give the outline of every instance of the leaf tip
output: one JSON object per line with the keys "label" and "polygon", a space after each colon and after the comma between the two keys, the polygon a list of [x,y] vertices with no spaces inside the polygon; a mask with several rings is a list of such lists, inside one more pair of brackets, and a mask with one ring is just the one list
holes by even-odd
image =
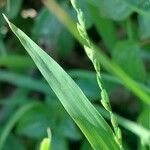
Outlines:
{"label": "leaf tip", "polygon": [[52,129],[48,128],[47,129],[48,138],[51,140],[51,130]]}
{"label": "leaf tip", "polygon": [[48,137],[43,139],[40,145],[40,150],[50,150],[51,148],[51,132],[50,128],[47,129]]}
{"label": "leaf tip", "polygon": [[10,22],[4,13],[2,13],[2,15],[10,27],[11,27]]}

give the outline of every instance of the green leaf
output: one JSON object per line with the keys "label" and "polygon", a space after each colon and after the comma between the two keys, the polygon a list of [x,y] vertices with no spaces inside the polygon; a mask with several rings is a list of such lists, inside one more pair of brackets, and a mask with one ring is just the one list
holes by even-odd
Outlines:
{"label": "green leaf", "polygon": [[149,31],[150,23],[150,19],[142,16],[141,15],[138,17],[139,27],[139,34],[141,39],[146,39],[150,38],[150,29]]}
{"label": "green leaf", "polygon": [[51,149],[54,150],[69,150],[69,145],[67,140],[61,137],[56,136],[58,135],[53,134],[52,138]]}
{"label": "green leaf", "polygon": [[4,147],[4,145],[9,134],[12,129],[19,119],[28,111],[34,107],[38,106],[37,105],[37,103],[33,102],[35,103],[31,102],[33,103],[29,103],[23,106],[18,110],[15,112],[6,125],[2,131],[1,135],[0,136],[0,150],[2,150]]}
{"label": "green leaf", "polygon": [[99,12],[97,8],[96,10],[96,7],[91,6],[93,5],[89,5],[89,8],[91,9],[89,9],[91,13],[92,18],[93,16],[93,21],[98,32],[100,36],[101,36],[104,43],[109,50],[113,50],[112,49],[115,45],[117,41],[116,28],[113,21],[109,19],[103,18],[99,15]]}
{"label": "green leaf", "polygon": [[144,110],[140,115],[138,119],[138,122],[142,125],[148,129],[150,129],[150,123],[149,125],[150,120],[149,116],[150,118],[149,114],[150,116],[150,107],[146,106]]}
{"label": "green leaf", "polygon": [[[116,114],[115,115],[117,118],[117,120],[120,126],[124,127],[125,129],[131,132],[137,136],[141,139],[143,139],[146,144],[148,144],[150,140],[150,130],[149,130],[146,128],[140,125],[139,124],[129,120],[120,116]],[[110,120],[110,117],[106,111],[107,110],[105,110],[102,108],[98,106],[97,107],[97,108],[105,118]]]}
{"label": "green leaf", "polygon": [[141,50],[139,46],[136,42],[132,41],[120,41],[122,42],[118,42],[113,51],[112,57],[113,55],[113,60],[118,64],[133,78],[138,81],[144,82],[145,81],[146,73],[145,69],[141,56]]}
{"label": "green leaf", "polygon": [[118,20],[122,20],[127,18],[131,13],[135,12],[145,17],[150,19],[150,15],[148,10],[150,9],[149,5],[149,1],[147,0],[143,1],[135,0],[114,0],[116,1],[110,0],[101,0],[97,1],[93,0],[84,0],[90,3],[91,5],[95,6],[100,9],[101,14],[104,16],[118,21]]}
{"label": "green leaf", "polygon": [[149,11],[150,13],[149,1],[145,0],[146,1],[137,1],[137,5],[133,5],[130,1],[131,0],[128,0],[128,2],[133,10],[135,10],[138,14],[142,16],[150,19],[150,14]]}
{"label": "green leaf", "polygon": [[[81,8],[84,14],[86,19],[85,20],[86,29],[92,28],[91,27],[93,24],[93,19],[91,15],[89,10],[88,3],[85,1],[79,1],[80,8]],[[76,14],[75,16],[77,16]]]}
{"label": "green leaf", "polygon": [[9,10],[6,11],[6,14],[12,19],[16,17],[20,10],[22,4],[22,0],[15,0],[15,4],[12,0],[10,0],[9,6]]}
{"label": "green leaf", "polygon": [[[37,40],[38,37],[41,37],[45,39],[50,38],[50,39],[54,38],[52,39],[57,39],[56,37],[62,26],[55,17],[44,8],[45,9],[42,9],[39,13],[39,14],[36,19],[35,22],[34,27],[33,25],[32,35],[35,40]],[[56,27],[57,25],[57,29]]]}
{"label": "green leaf", "polygon": [[66,30],[62,29],[61,32],[57,38],[57,50],[60,56],[65,57],[69,55],[72,51],[74,46],[74,40],[70,33]]}
{"label": "green leaf", "polygon": [[76,125],[65,110],[61,103],[60,102],[57,98],[53,97],[50,95],[49,94],[46,98],[46,106],[48,106],[49,113],[47,113],[51,115],[49,115],[50,119],[49,119],[51,124],[50,125],[51,129],[55,131],[55,135],[56,133],[58,137],[68,138],[74,140],[81,140],[81,136],[82,137],[80,132],[77,126]]}
{"label": "green leaf", "polygon": [[[17,15],[18,14],[22,4],[22,0],[15,0],[15,4],[13,0],[9,0],[9,9],[7,9],[7,4],[6,0],[5,1],[5,5],[2,7],[0,7],[0,14],[4,13],[8,15],[10,17],[8,18],[14,19]],[[0,26],[4,25],[5,23],[2,17],[2,15],[0,15]]]}
{"label": "green leaf", "polygon": [[99,12],[102,17],[109,18],[115,20],[123,20],[129,16],[133,11],[130,7],[126,1],[122,0],[102,0],[96,1],[94,2],[90,0],[85,0],[87,1],[95,6],[96,6],[99,11]]}
{"label": "green leaf", "polygon": [[0,65],[3,66],[13,69],[11,68],[20,68],[18,69],[22,68],[20,69],[24,68],[23,69],[35,66],[33,63],[33,61],[29,58],[25,56],[17,55],[8,55],[4,56],[0,56]]}
{"label": "green leaf", "polygon": [[48,137],[43,139],[40,145],[40,150],[50,150],[51,148],[51,131],[49,127],[47,130],[48,134]]}
{"label": "green leaf", "polygon": [[[35,21],[35,25],[34,25],[32,33],[33,39],[37,40],[38,39],[42,39],[44,40],[40,42],[45,42],[44,44],[48,45],[48,47],[53,48],[57,51],[60,56],[64,57],[68,55],[72,52],[74,45],[74,41],[73,37],[64,27],[57,19],[54,15],[50,14],[45,8],[41,10]],[[68,12],[69,14],[69,11]]]}
{"label": "green leaf", "polygon": [[[124,72],[122,68],[111,60],[110,59],[106,54],[104,54],[103,50],[97,46],[92,41],[92,44],[94,48],[96,51],[97,59],[102,66],[109,72],[110,72],[117,76],[116,77],[120,79],[124,86],[134,93],[134,94],[141,99],[138,100],[140,100],[149,105],[150,105],[150,100],[149,102],[150,96],[147,92],[146,94],[146,92],[141,85],[127,75],[128,74]],[[44,2],[45,6],[56,15],[58,19],[62,22],[71,33],[82,45],[86,45],[87,44],[82,38],[79,34],[75,23],[70,17],[64,10],[64,9],[60,7],[58,3],[54,0],[48,0]],[[92,0],[88,2],[98,2],[96,1]],[[150,17],[150,15],[146,13],[147,18],[148,17]],[[145,15],[145,13],[142,12],[142,15]],[[58,10],[60,11],[55,11]],[[137,8],[136,9],[137,11]]]}
{"label": "green leaf", "polygon": [[71,70],[73,71],[69,71],[69,74],[79,86],[85,94],[88,97],[92,100],[96,100],[98,99],[99,101],[100,96],[99,92],[99,88],[97,84],[96,79],[95,72],[91,72],[80,70]]}
{"label": "green leaf", "polygon": [[80,149],[81,150],[92,150],[92,148],[87,141],[83,141],[82,145]]}
{"label": "green leaf", "polygon": [[12,134],[10,134],[7,140],[5,145],[4,150],[11,150],[9,149],[14,150],[18,150],[16,149],[21,150],[25,150],[25,148],[22,141],[18,138]]}
{"label": "green leaf", "polygon": [[[146,129],[150,130],[150,107],[149,106],[145,106],[142,112],[138,118],[138,120],[139,124],[145,127]],[[141,138],[140,141],[141,139],[140,143],[139,147],[140,146],[142,150],[146,150],[146,146],[148,150],[149,148],[150,150],[150,143],[146,141],[148,140],[145,138]],[[149,139],[148,139],[150,142],[150,136],[149,134]]]}
{"label": "green leaf", "polygon": [[40,146],[40,150],[50,150],[50,139],[48,138],[44,138],[41,143]]}
{"label": "green leaf", "polygon": [[69,116],[65,116],[61,118],[59,125],[59,129],[57,129],[61,132],[59,134],[63,135],[65,138],[68,138],[72,140],[81,140],[81,136],[82,138],[81,134],[75,124],[71,119],[72,118],[67,117]]}
{"label": "green leaf", "polygon": [[37,45],[24,33],[14,25],[8,21],[6,17],[5,17],[10,27],[15,34],[17,36],[24,47],[30,55],[45,78],[59,99],[66,110],[76,123],[89,141],[93,148],[97,150],[101,149],[110,150],[108,149],[115,150],[119,150],[119,148],[117,144],[114,139],[112,130],[102,117],[90,102],[85,96],[81,90],[77,85],[65,71],[49,56]]}
{"label": "green leaf", "polygon": [[48,112],[46,110],[45,105],[44,108],[41,104],[41,106],[37,108],[39,109],[35,108],[29,111],[25,114],[23,118],[20,119],[16,128],[16,132],[17,134],[32,138],[40,138],[44,136],[45,136],[45,132],[46,130],[49,125],[48,118],[48,114],[47,116]]}
{"label": "green leaf", "polygon": [[[90,71],[77,69],[73,69],[68,72],[69,74],[75,81],[86,95],[86,96],[90,98],[90,100],[98,100],[100,99],[99,88],[97,84],[96,77],[96,75],[94,71]],[[120,84],[118,79],[113,76],[104,74],[102,72],[102,77],[106,88],[108,92],[108,93],[112,93],[111,92],[114,88],[115,86],[116,88],[116,84]]]}
{"label": "green leaf", "polygon": [[[19,74],[9,71],[0,70],[0,81],[7,82],[12,84],[20,88],[25,88],[27,89],[36,91],[53,96],[54,98],[55,94],[50,89],[48,85],[43,81],[42,80],[38,80],[34,78]],[[69,74],[79,86],[87,97],[91,100],[96,100],[100,98],[98,85],[97,84],[96,79],[95,72],[83,70],[75,69],[67,71]],[[109,94],[117,85],[123,84],[119,79],[109,74],[106,74],[102,73],[102,77],[106,88]],[[141,85],[145,91],[146,90],[149,94],[150,92],[150,90],[148,86],[144,86],[142,83]],[[91,86],[92,88],[92,89],[90,88]]]}
{"label": "green leaf", "polygon": [[[140,14],[138,18],[139,26],[139,30],[140,38],[142,39],[146,39],[150,37],[149,24],[150,26],[150,16],[149,18],[146,16]],[[149,14],[150,14],[150,12],[149,1],[143,1],[141,5],[140,4],[140,8],[144,10]]]}
{"label": "green leaf", "polygon": [[6,49],[3,41],[0,37],[0,56],[5,56],[6,54]]}
{"label": "green leaf", "polygon": [[3,71],[5,70],[0,70],[0,81],[8,82],[16,86],[21,87],[32,90],[45,93],[45,94],[54,95],[54,94],[50,89],[48,85],[43,81],[42,80],[38,80],[34,78],[23,75],[17,74],[13,72]]}

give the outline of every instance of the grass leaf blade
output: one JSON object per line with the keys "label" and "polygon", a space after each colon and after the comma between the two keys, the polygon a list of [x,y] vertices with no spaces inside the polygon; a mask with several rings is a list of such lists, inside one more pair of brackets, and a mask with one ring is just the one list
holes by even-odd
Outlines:
{"label": "grass leaf blade", "polygon": [[119,150],[119,148],[117,144],[114,139],[112,130],[99,113],[85,96],[81,90],[77,85],[65,71],[49,56],[36,44],[24,33],[14,25],[8,21],[8,20],[5,16],[5,18],[13,32],[17,36],[24,47],[32,58],[39,69],[59,99],[66,110],[77,124],[86,137],[89,141],[93,148],[96,150],[102,149],[107,150],[111,149],[112,150]]}

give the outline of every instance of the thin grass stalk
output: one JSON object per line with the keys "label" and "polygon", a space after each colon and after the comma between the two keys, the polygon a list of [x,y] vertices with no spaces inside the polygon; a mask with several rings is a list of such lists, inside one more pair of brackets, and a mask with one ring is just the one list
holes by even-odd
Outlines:
{"label": "thin grass stalk", "polygon": [[85,39],[86,45],[84,45],[84,48],[87,55],[93,64],[94,68],[95,68],[97,81],[101,91],[101,102],[104,108],[109,112],[111,120],[111,123],[113,127],[114,131],[114,136],[115,140],[119,146],[121,150],[123,150],[122,141],[122,134],[117,122],[116,116],[113,114],[109,99],[109,97],[105,88],[102,81],[100,69],[100,64],[98,60],[97,61],[96,51],[93,46],[91,41],[90,40],[86,30],[85,18],[83,12],[79,6],[77,0],[71,0],[72,5],[76,11],[77,13],[78,22],[77,24],[77,28],[81,37],[82,37],[84,41]]}
{"label": "thin grass stalk", "polygon": [[[100,62],[107,71],[112,73],[118,77],[124,86],[130,90],[137,96],[141,99],[138,100],[140,100],[149,105],[150,105],[150,100],[149,102],[150,97],[149,93],[146,93],[145,89],[138,83],[131,78],[121,69],[119,65],[118,65],[113,61],[108,58],[103,52],[102,49],[95,45],[94,42],[92,43],[94,48],[97,52],[97,59],[102,61]],[[61,21],[70,32],[78,41],[81,45],[85,45],[86,44],[83,39],[79,34],[78,30],[77,30],[75,22],[74,22],[63,8],[61,8],[59,4],[54,0],[43,0],[44,5]]]}

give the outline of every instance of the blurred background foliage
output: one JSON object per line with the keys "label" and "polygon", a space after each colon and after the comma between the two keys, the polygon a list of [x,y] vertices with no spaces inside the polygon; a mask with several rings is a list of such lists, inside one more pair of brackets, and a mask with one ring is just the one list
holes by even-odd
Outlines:
{"label": "blurred background foliage", "polygon": [[[78,128],[66,112],[57,98],[45,82],[41,75],[30,58],[25,51],[16,38],[8,29],[4,20],[0,14],[0,133],[5,132],[4,136],[0,136],[0,145],[5,141],[3,150],[15,150],[38,149],[41,139],[46,136],[46,129],[50,126],[52,133],[52,149],[57,150],[88,150],[92,149]],[[106,55],[115,62],[132,78],[136,81],[144,88],[146,92],[150,94],[150,14],[150,2],[146,0],[141,1],[133,0],[80,0],[79,3],[85,14],[86,20],[86,27],[89,34],[92,39],[98,46],[102,48]],[[87,97],[98,107],[100,106],[100,94],[93,69],[91,63],[86,56],[82,47],[78,42],[62,23],[58,20],[56,16],[46,8],[40,0],[0,0],[0,13],[5,13],[12,22],[13,22],[26,33],[64,68],[81,88]],[[109,73],[102,67],[102,77],[107,90],[110,96],[113,111],[120,115],[141,125],[147,129],[150,129],[150,110],[148,105],[144,103],[128,89],[126,89],[119,79],[115,76]],[[130,150],[137,149],[147,150],[149,147],[144,141],[126,129],[122,128],[123,134],[123,139],[125,147]],[[73,20],[76,20],[76,15],[68,0],[58,0],[57,2],[67,13]]]}

